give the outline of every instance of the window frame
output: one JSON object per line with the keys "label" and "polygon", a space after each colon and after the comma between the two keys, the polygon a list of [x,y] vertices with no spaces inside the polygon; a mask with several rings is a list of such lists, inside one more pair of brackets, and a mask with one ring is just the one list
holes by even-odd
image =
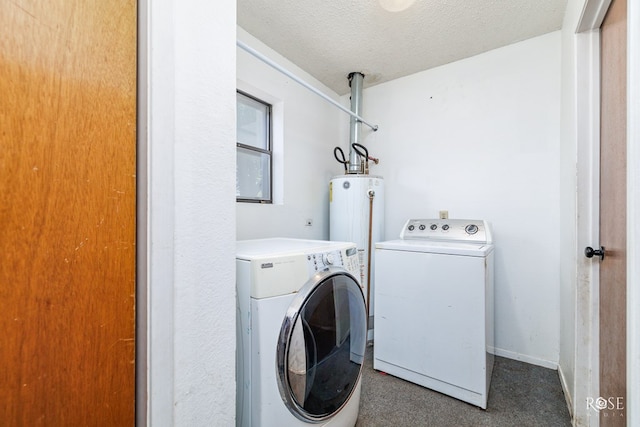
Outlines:
{"label": "window frame", "polygon": [[[239,149],[241,149],[267,155],[268,157],[269,178],[268,182],[269,192],[269,197],[267,198],[236,196],[236,202],[248,203],[273,204],[273,118],[273,105],[240,89],[236,89],[236,109],[238,104],[238,94],[264,105],[266,108],[266,139],[267,150],[238,142],[237,137],[237,123],[236,126],[236,155]],[[236,181],[237,179],[238,170],[236,167]]]}

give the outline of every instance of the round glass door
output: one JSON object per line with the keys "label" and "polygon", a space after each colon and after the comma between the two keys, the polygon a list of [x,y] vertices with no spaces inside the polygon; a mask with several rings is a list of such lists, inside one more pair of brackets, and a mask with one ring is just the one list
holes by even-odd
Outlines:
{"label": "round glass door", "polygon": [[301,289],[288,310],[281,329],[277,349],[278,386],[283,400],[291,412],[299,419],[318,422],[329,418],[343,407],[352,395],[360,376],[366,344],[366,309],[362,291],[355,278],[345,271],[327,270],[315,276]]}

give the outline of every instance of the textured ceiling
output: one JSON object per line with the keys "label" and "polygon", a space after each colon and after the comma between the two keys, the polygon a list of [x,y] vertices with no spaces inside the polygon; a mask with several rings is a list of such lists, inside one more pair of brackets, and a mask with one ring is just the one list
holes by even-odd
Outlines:
{"label": "textured ceiling", "polygon": [[556,30],[561,28],[567,0],[418,0],[407,10],[400,12],[388,12],[381,8],[377,0],[237,0],[237,23],[245,30],[341,95],[349,92],[347,75],[355,70],[365,74],[364,86],[367,87],[451,62]]}

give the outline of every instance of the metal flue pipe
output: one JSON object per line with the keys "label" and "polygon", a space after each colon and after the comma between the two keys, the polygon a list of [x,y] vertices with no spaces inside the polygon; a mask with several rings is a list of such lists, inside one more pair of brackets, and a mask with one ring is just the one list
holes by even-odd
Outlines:
{"label": "metal flue pipe", "polygon": [[[348,173],[361,173],[361,164],[360,157],[356,152],[352,145],[356,143],[360,145],[362,130],[362,122],[352,115],[350,122],[350,145]],[[349,83],[351,90],[351,103],[350,101],[351,110],[354,114],[356,116],[360,117],[362,112],[362,95],[364,76],[361,72],[353,72],[348,75]]]}

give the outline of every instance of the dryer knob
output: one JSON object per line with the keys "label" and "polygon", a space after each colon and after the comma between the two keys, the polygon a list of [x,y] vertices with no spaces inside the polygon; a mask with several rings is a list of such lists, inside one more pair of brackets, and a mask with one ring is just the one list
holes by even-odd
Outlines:
{"label": "dryer knob", "polygon": [[334,255],[330,253],[328,253],[323,255],[323,260],[326,265],[332,265],[334,262]]}

